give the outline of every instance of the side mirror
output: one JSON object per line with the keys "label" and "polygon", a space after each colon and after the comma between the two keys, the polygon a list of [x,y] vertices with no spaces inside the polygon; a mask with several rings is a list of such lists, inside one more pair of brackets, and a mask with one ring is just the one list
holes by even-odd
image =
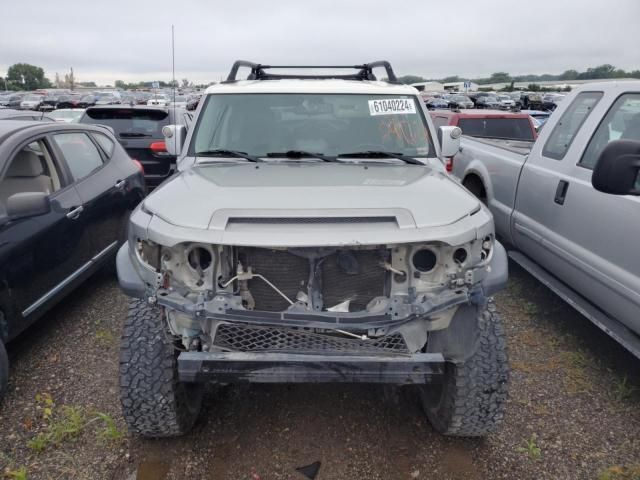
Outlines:
{"label": "side mirror", "polygon": [[168,125],[163,127],[162,132],[165,138],[166,149],[169,154],[177,156],[181,153],[184,142],[186,138],[186,127],[183,125]]}
{"label": "side mirror", "polygon": [[596,163],[592,176],[592,184],[595,189],[602,192],[617,195],[640,195],[640,141],[630,140],[616,140],[609,143],[602,151]]}
{"label": "side mirror", "polygon": [[462,134],[462,130],[456,126],[444,126],[438,128],[438,137],[441,147],[441,153],[443,157],[451,157],[458,153],[460,146],[460,138]]}
{"label": "side mirror", "polygon": [[6,214],[9,219],[16,219],[46,214],[50,212],[51,208],[48,194],[41,192],[27,192],[10,195],[6,202]]}

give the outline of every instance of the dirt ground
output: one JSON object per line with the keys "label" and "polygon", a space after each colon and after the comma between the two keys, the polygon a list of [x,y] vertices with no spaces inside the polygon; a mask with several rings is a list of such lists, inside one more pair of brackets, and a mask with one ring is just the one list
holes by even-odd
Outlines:
{"label": "dirt ground", "polygon": [[194,431],[183,438],[152,441],[128,434],[121,415],[118,396],[118,337],[128,302],[114,279],[104,275],[96,276],[8,347],[12,365],[9,394],[0,408],[0,479],[111,479],[115,480],[206,479],[260,480],[308,478],[295,470],[320,461],[317,479],[640,479],[640,361],[632,356],[524,272],[512,264],[509,289],[495,298],[505,320],[512,372],[506,420],[501,430],[485,439],[459,439],[442,437],[429,426],[411,389],[361,385],[262,385],[209,388],[201,416]]}

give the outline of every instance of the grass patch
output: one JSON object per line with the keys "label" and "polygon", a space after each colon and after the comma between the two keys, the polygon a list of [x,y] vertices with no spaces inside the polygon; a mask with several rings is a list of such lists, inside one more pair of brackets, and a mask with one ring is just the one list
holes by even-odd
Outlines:
{"label": "grass patch", "polygon": [[114,420],[110,415],[100,412],[90,412],[79,406],[63,406],[58,408],[49,394],[38,394],[36,398],[37,407],[41,409],[45,427],[31,439],[27,441],[27,447],[36,452],[42,452],[48,448],[57,446],[68,440],[75,439],[92,425],[98,438],[107,443],[119,442],[124,437],[124,433],[118,429]]}
{"label": "grass patch", "polygon": [[532,459],[536,459],[540,457],[542,452],[541,453],[541,448],[537,444],[537,437],[535,433],[527,440],[524,440],[524,447],[518,447],[517,451],[521,453],[525,453]]}
{"label": "grass patch", "polygon": [[80,407],[64,406],[61,410],[54,415],[49,416],[45,430],[39,433],[33,438],[27,442],[27,446],[36,452],[40,452],[53,445],[59,445],[64,441],[75,437],[79,435],[85,426],[86,418],[84,411]]}
{"label": "grass patch", "polygon": [[640,464],[633,464],[635,465],[612,466],[601,472],[598,476],[598,480],[640,480]]}
{"label": "grass patch", "polygon": [[523,309],[526,314],[530,316],[536,316],[538,313],[538,308],[536,304],[532,302],[525,302],[523,305]]}
{"label": "grass patch", "polygon": [[616,377],[614,381],[614,386],[611,392],[614,400],[617,402],[622,402],[630,399],[636,395],[638,391],[637,387],[628,383],[628,378],[625,374],[622,378]]}
{"label": "grass patch", "polygon": [[103,427],[97,433],[98,438],[105,442],[110,443],[117,442],[121,441],[124,436],[124,432],[118,429],[113,418],[109,415],[101,412],[97,412],[95,418],[97,418],[103,423]]}
{"label": "grass patch", "polygon": [[98,342],[99,343],[105,345],[111,345],[115,342],[115,337],[111,331],[107,330],[100,330],[95,333],[95,337]]}
{"label": "grass patch", "polygon": [[559,358],[560,363],[564,371],[564,385],[567,392],[573,395],[590,391],[593,386],[588,374],[587,367],[591,364],[583,352],[577,350],[575,351],[568,351],[560,353]]}
{"label": "grass patch", "polygon": [[20,467],[20,468],[13,470],[6,470],[3,475],[3,478],[14,480],[26,480],[28,479],[26,467]]}

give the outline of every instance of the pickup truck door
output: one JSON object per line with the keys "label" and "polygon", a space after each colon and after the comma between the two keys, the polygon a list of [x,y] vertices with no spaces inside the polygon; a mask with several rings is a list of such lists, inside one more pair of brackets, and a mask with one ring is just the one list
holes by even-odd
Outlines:
{"label": "pickup truck door", "polygon": [[577,95],[553,127],[544,144],[536,147],[526,163],[519,183],[513,222],[514,239],[518,248],[596,306],[634,331],[640,334],[640,256],[637,251],[640,234],[640,201],[639,197],[607,195],[597,191],[591,186],[591,172],[601,150],[610,141],[620,138],[634,138],[640,141],[640,94],[623,94],[617,89],[604,94],[600,92],[584,92]]}

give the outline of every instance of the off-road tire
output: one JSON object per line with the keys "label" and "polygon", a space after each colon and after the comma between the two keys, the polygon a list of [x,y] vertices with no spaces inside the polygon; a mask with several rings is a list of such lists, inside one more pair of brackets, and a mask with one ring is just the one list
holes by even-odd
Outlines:
{"label": "off-road tire", "polygon": [[0,403],[5,395],[7,391],[9,375],[9,364],[7,352],[3,342],[0,339]]}
{"label": "off-road tire", "polygon": [[177,357],[179,352],[173,344],[160,310],[140,300],[130,302],[128,315],[124,327],[121,342],[120,365],[120,395],[124,418],[130,429],[146,437],[169,437],[183,435],[191,429],[200,411],[203,392],[203,385],[178,382]]}
{"label": "off-road tire", "polygon": [[449,436],[481,437],[496,430],[503,418],[506,404],[509,372],[505,338],[502,322],[491,301],[484,310],[479,313],[478,319],[479,339],[477,350],[462,363],[446,362],[442,384],[427,385],[419,388],[421,403],[432,426],[439,432]]}

